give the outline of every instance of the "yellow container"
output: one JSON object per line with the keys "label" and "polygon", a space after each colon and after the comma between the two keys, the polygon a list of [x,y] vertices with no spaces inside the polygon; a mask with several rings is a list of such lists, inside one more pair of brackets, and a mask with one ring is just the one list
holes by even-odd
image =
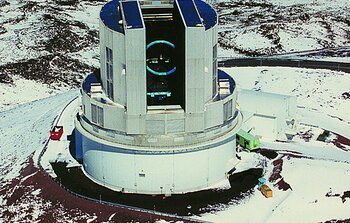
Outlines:
{"label": "yellow container", "polygon": [[271,198],[273,196],[273,192],[272,191],[268,186],[264,184],[264,185],[261,186],[261,193],[267,198]]}

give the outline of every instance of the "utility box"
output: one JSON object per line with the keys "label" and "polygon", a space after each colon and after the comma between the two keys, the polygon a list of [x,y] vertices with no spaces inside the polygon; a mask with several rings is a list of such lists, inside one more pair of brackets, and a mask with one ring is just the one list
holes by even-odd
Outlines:
{"label": "utility box", "polygon": [[250,151],[256,150],[260,148],[260,142],[258,138],[257,138],[253,135],[241,129],[240,129],[236,135],[236,144],[241,146],[244,148],[249,150]]}
{"label": "utility box", "polygon": [[63,133],[63,126],[54,126],[50,132],[50,136],[51,140],[60,140],[61,137]]}
{"label": "utility box", "polygon": [[273,196],[273,192],[272,191],[268,186],[264,184],[265,185],[262,185],[260,190],[263,195],[267,198],[271,198]]}

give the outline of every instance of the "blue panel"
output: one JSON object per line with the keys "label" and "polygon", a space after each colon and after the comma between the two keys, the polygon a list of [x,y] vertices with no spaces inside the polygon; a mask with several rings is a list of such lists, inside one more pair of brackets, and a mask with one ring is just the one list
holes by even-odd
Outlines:
{"label": "blue panel", "polygon": [[181,14],[182,14],[184,19],[187,26],[188,27],[196,27],[196,25],[201,24],[203,24],[202,23],[193,1],[191,0],[178,0],[178,4],[180,8]]}
{"label": "blue panel", "polygon": [[119,3],[118,5],[118,0],[113,0],[113,1],[106,3],[102,8],[100,13],[100,17],[102,21],[106,26],[112,30],[122,33],[123,33],[123,29],[122,25],[121,25],[117,22],[122,19],[121,16],[121,15],[118,9]]}
{"label": "blue panel", "polygon": [[128,1],[126,2],[121,2],[125,21],[126,21],[126,25],[128,29],[133,28],[131,29],[139,28],[143,28],[142,18],[138,3],[137,1]]}
{"label": "blue panel", "polygon": [[230,93],[232,93],[234,91],[235,87],[235,82],[234,80],[230,75],[223,71],[219,69],[218,70],[218,79],[221,80],[219,79],[225,80],[229,80],[230,86]]}
{"label": "blue panel", "polygon": [[[113,0],[113,1],[106,3],[102,8],[100,14],[101,19],[106,26],[115,31],[123,33],[123,28],[121,24],[118,24],[118,21],[121,20],[121,15],[118,9],[119,1],[117,0]],[[213,8],[208,4],[204,2],[201,0],[194,0],[195,4],[197,7],[200,16],[203,20],[204,25],[205,29],[209,29],[215,25],[217,20],[217,15]],[[192,4],[191,10],[193,11],[193,5],[191,0],[179,0],[182,1],[189,1],[190,6]],[[183,12],[186,11],[186,6],[184,10]],[[197,17],[197,21],[198,23],[198,19]],[[187,3],[182,3],[185,4]]]}
{"label": "blue panel", "polygon": [[75,159],[78,160],[83,160],[83,155],[82,140],[82,136],[80,132],[76,129],[74,130],[75,132]]}
{"label": "blue panel", "polygon": [[[118,24],[118,21],[121,20],[121,15],[118,9],[119,1],[117,0],[113,0],[113,1],[106,3],[102,8],[100,14],[101,19],[106,26],[115,31],[123,33],[123,28],[121,24]],[[204,2],[201,0],[194,0],[194,2],[197,7],[200,16],[203,20],[203,24],[204,24],[206,30],[209,29],[215,25],[217,20],[217,15],[213,8],[208,4]],[[193,11],[193,5],[191,0],[179,0],[182,1],[189,1],[189,4],[192,4],[191,10]],[[186,11],[186,6],[184,10],[183,12]],[[197,17],[197,21],[198,23],[198,19]]]}
{"label": "blue panel", "polygon": [[200,15],[203,20],[203,24],[204,24],[206,30],[212,28],[217,22],[217,15],[214,9],[208,4],[207,3],[200,0],[194,0],[195,3],[197,7],[198,11]]}

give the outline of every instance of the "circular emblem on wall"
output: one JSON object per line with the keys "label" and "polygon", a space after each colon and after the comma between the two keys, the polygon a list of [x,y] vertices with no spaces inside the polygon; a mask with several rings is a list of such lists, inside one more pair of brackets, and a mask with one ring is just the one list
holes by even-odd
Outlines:
{"label": "circular emblem on wall", "polygon": [[172,57],[174,53],[175,45],[172,43],[166,40],[157,40],[150,42],[146,47],[147,52],[146,67],[147,71],[154,75],[163,76],[169,75],[175,72],[176,71],[176,67],[172,58]]}

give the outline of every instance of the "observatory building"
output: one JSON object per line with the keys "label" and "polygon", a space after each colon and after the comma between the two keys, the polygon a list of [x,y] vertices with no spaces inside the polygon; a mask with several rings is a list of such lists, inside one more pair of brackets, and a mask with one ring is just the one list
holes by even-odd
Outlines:
{"label": "observatory building", "polygon": [[233,168],[236,144],[236,133],[240,128],[242,117],[236,106],[237,91],[234,80],[227,74],[217,68],[217,14],[208,4],[200,0],[148,1],[121,1],[113,0],[103,6],[100,15],[100,70],[88,75],[83,81],[81,90],[82,104],[75,121],[76,149],[76,158],[82,162],[85,174],[97,183],[114,190],[129,193],[152,194],[181,194],[215,187],[221,183],[228,182],[227,173]]}

